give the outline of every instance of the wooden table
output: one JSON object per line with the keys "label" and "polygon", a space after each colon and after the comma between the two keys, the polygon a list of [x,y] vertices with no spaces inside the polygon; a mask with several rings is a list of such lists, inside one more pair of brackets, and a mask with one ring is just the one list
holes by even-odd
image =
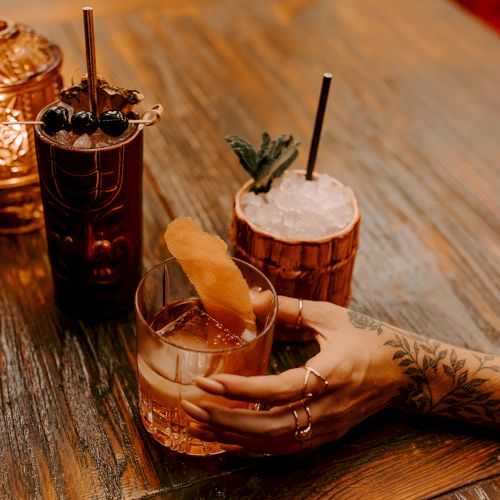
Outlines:
{"label": "wooden table", "polygon": [[[316,169],[336,176],[356,191],[362,211],[361,245],[356,263],[352,307],[399,326],[471,348],[499,353],[500,335],[499,181],[500,41],[495,33],[445,0],[170,0],[112,0],[96,6],[95,21],[99,72],[113,81],[145,92],[145,107],[160,101],[166,107],[161,125],[147,129],[144,184],[144,268],[149,268],[167,255],[161,236],[167,223],[176,216],[193,215],[205,229],[227,238],[233,194],[247,178],[222,138],[230,132],[257,141],[262,130],[291,133],[303,143],[299,166],[305,165],[322,72],[329,71],[335,75]],[[494,432],[444,420],[387,411],[368,420],[338,442],[291,457],[249,457],[225,455],[206,459],[189,458],[166,450],[147,436],[138,415],[133,313],[119,320],[92,325],[69,317],[55,307],[43,232],[0,239],[0,366],[2,411],[0,418],[0,498],[286,498],[401,498],[492,499],[500,497],[500,439]],[[51,37],[65,51],[64,74],[67,83],[84,72],[81,2],[1,0],[2,15],[23,21]],[[275,345],[273,371],[304,362],[315,346]]]}

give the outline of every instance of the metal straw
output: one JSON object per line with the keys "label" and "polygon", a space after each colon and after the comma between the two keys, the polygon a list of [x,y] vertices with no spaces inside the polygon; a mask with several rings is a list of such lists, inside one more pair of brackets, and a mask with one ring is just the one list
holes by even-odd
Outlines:
{"label": "metal straw", "polygon": [[306,179],[311,180],[313,179],[312,175],[314,168],[319,145],[323,121],[327,103],[329,90],[332,77],[331,73],[324,73],[323,76],[321,91],[316,115],[314,129],[310,149],[307,168]]}
{"label": "metal straw", "polygon": [[97,115],[97,77],[95,51],[94,31],[93,20],[93,7],[83,7],[83,13],[85,36],[86,58],[88,86],[89,107],[90,111],[96,115]]}

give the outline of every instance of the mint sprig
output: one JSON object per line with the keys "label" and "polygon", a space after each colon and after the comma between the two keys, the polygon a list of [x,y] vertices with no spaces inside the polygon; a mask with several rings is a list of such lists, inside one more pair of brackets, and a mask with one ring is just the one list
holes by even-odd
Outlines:
{"label": "mint sprig", "polygon": [[255,180],[250,190],[256,193],[267,192],[270,188],[273,180],[281,175],[296,158],[298,155],[298,147],[300,143],[296,142],[291,135],[281,135],[273,141],[267,132],[262,133],[262,144],[257,152],[246,139],[237,136],[229,135],[224,138],[238,157],[240,163],[251,176]]}

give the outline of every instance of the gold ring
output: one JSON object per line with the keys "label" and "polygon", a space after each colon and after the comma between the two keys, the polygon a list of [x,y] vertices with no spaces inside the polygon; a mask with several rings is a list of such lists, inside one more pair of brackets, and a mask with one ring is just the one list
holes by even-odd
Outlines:
{"label": "gold ring", "polygon": [[312,373],[319,379],[324,383],[322,388],[316,395],[321,393],[327,390],[328,386],[328,381],[315,369],[309,366],[305,365],[304,364],[305,372],[306,370],[303,385],[302,394],[302,398],[311,397],[315,395],[311,392],[307,392],[307,387],[310,375]]}
{"label": "gold ring", "polygon": [[298,315],[296,324],[295,329],[300,329],[302,325],[302,317],[303,303],[303,299],[301,298],[299,298],[298,309],[299,307],[298,314]]}
{"label": "gold ring", "polygon": [[309,406],[305,404],[302,400],[299,404],[303,407],[306,413],[307,417],[307,422],[304,426],[300,426],[299,415],[295,407],[290,404],[288,405],[291,411],[295,421],[295,426],[294,435],[296,440],[303,444],[307,443],[311,439],[312,435],[312,417],[311,412]]}

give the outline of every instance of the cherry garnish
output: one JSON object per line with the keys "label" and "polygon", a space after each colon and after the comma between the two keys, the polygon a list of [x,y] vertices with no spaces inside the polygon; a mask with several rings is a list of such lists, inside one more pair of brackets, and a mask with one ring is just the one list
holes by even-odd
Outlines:
{"label": "cherry garnish", "polygon": [[42,118],[43,125],[42,126],[43,131],[49,135],[53,135],[57,132],[61,130],[67,130],[70,128],[69,121],[69,112],[67,108],[62,106],[57,106],[48,109],[43,115]]}
{"label": "cherry garnish", "polygon": [[108,135],[113,137],[117,137],[121,135],[128,127],[128,119],[126,115],[122,112],[118,110],[108,110],[101,114],[99,118],[99,125],[102,131]]}
{"label": "cherry garnish", "polygon": [[99,123],[97,118],[92,112],[88,111],[79,111],[74,113],[71,119],[71,127],[73,132],[78,135],[86,134],[90,135],[96,131],[99,126]]}

